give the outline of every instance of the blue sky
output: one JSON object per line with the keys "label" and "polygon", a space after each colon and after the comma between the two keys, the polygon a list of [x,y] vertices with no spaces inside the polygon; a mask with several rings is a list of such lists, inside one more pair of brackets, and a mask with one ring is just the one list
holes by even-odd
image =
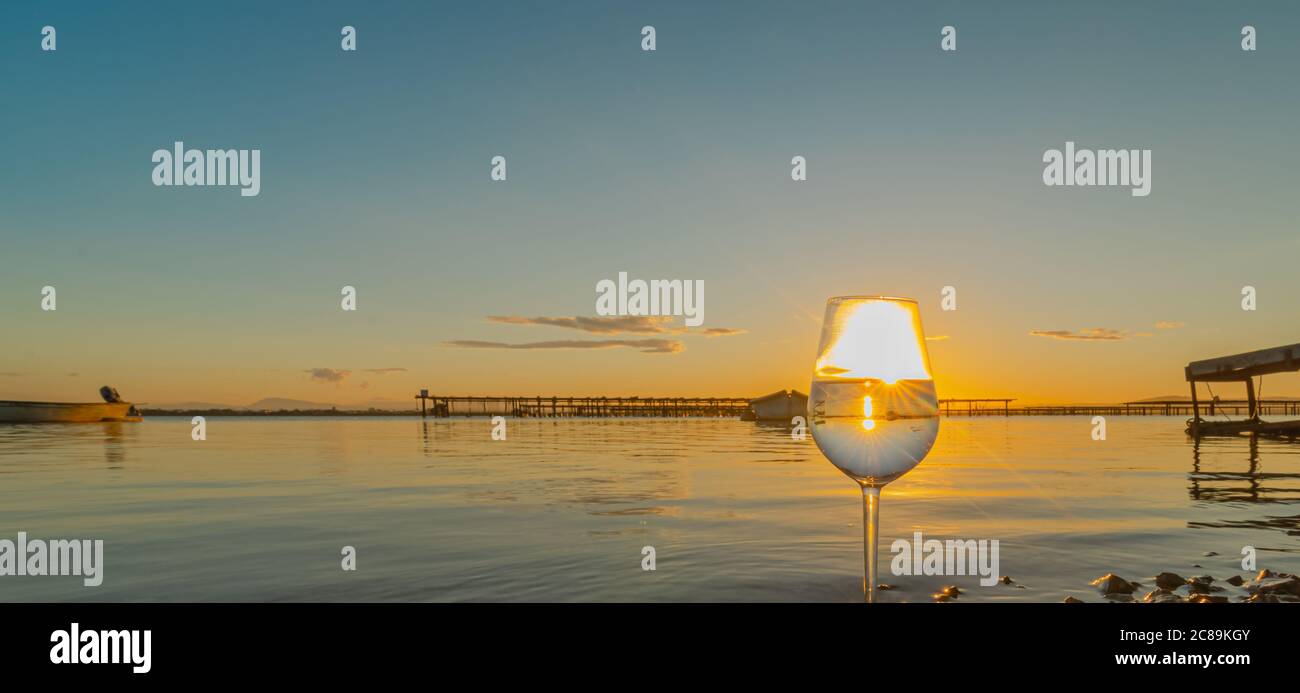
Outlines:
{"label": "blue sky", "polygon": [[[83,398],[104,380],[155,402],[194,399],[244,401],[272,395],[339,401],[406,396],[420,386],[448,392],[750,394],[806,385],[824,298],[843,293],[901,293],[921,298],[927,329],[950,338],[932,346],[942,395],[1097,400],[1177,393],[1186,360],[1297,341],[1294,202],[1300,10],[1292,3],[891,3],[819,2],[529,2],[41,3],[0,8],[0,79],[6,160],[0,194],[0,313],[8,345],[0,359],[0,398]],[[709,325],[747,329],[740,337],[690,339],[680,355],[648,355],[625,349],[542,352],[472,351],[441,346],[449,339],[524,341],[585,337],[562,329],[492,325],[485,315],[592,315],[595,283],[618,273],[705,280]],[[1152,148],[1155,183],[1148,199],[1111,189],[1051,189],[1041,185],[1041,153],[1070,139],[1090,148]],[[230,189],[153,187],[150,154],[178,140],[197,147],[262,149],[262,193],[247,199]],[[1140,334],[1162,319],[1187,326],[1108,345],[1029,337],[1030,330],[1108,328]],[[358,286],[360,311],[347,316],[337,308],[340,286]],[[1238,290],[1246,283],[1260,288],[1260,311],[1239,311]],[[490,182],[487,161],[497,153],[509,158],[509,181]],[[312,381],[306,368],[352,370],[341,384]],[[40,286],[59,288],[58,314],[38,311]],[[947,23],[958,29],[958,52],[939,51],[939,30]],[[791,182],[789,160],[798,153],[809,160],[809,181]],[[1259,28],[1258,52],[1238,49],[1243,23]],[[938,311],[939,289],[958,287],[959,311]],[[339,28],[357,27],[359,51],[341,52]],[[58,51],[39,51],[41,26],[58,29]],[[657,28],[658,51],[640,51],[640,27]],[[363,369],[406,368],[399,374],[364,380]]]}

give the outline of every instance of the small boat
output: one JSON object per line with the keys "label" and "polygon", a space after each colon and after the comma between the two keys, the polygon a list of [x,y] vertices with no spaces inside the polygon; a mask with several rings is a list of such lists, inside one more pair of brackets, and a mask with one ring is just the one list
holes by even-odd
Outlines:
{"label": "small boat", "polygon": [[105,386],[100,391],[105,402],[77,403],[37,402],[25,401],[8,401],[0,400],[0,423],[77,423],[100,422],[139,422],[143,417],[133,404],[122,400],[115,389]]}
{"label": "small boat", "polygon": [[750,419],[742,415],[742,420],[772,421],[782,421],[789,424],[794,416],[807,416],[808,399],[807,395],[794,390],[787,391],[781,390],[749,401],[750,407]]}

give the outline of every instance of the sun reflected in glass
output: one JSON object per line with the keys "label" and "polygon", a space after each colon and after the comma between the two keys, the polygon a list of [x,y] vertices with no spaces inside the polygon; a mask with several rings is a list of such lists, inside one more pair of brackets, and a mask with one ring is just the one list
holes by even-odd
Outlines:
{"label": "sun reflected in glass", "polygon": [[931,378],[918,316],[913,307],[887,301],[868,301],[845,306],[832,325],[828,325],[830,342],[823,346],[823,354],[816,364],[817,376],[847,379],[874,379],[890,384],[907,379],[927,380]]}

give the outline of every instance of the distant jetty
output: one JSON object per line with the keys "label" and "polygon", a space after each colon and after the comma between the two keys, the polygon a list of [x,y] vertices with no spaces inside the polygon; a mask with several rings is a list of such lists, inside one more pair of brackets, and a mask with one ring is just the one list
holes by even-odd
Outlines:
{"label": "distant jetty", "polygon": [[[448,417],[503,416],[525,418],[701,417],[754,419],[757,413],[773,396],[755,398],[735,397],[673,398],[643,397],[475,396],[427,396],[423,400],[410,409],[352,407],[259,409],[218,407],[140,407],[149,416],[330,417]],[[1066,416],[1193,416],[1194,404],[1188,399],[1145,400],[1112,404],[1041,405],[1012,406],[1013,398],[939,399],[940,412],[944,417]],[[1248,400],[1216,400],[1198,403],[1202,414],[1233,416],[1247,415],[1252,407]],[[1259,399],[1253,405],[1257,415],[1300,415],[1300,400],[1280,399]],[[774,421],[773,416],[757,416],[759,421]]]}
{"label": "distant jetty", "polygon": [[[1198,405],[1189,399],[1161,399],[1133,401],[1114,404],[1083,404],[1010,406],[1014,399],[994,398],[971,399],[939,399],[941,414],[950,416],[1193,416]],[[1217,400],[1199,403],[1200,410],[1211,415],[1245,415],[1254,408],[1256,414],[1292,415],[1300,413],[1300,400],[1283,399],[1231,400]]]}
{"label": "distant jetty", "polygon": [[414,398],[420,402],[420,415],[444,418],[455,416],[497,416],[562,418],[583,417],[656,417],[660,418],[697,417],[741,417],[750,411],[750,399],[742,397],[685,397],[597,396],[448,396],[430,395],[426,389]]}

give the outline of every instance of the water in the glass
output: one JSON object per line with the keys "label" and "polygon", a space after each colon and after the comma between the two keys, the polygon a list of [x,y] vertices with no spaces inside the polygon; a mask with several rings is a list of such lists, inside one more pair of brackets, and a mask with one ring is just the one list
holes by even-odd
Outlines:
{"label": "water in the glass", "polygon": [[[935,388],[932,380],[909,380],[888,384],[878,381],[813,381],[809,401],[813,436],[822,453],[840,470],[864,486],[879,487],[896,479],[912,469],[927,455],[936,438],[939,424]],[[935,415],[900,415],[902,411],[918,412],[935,409]],[[902,400],[911,400],[909,407],[890,410]]]}

